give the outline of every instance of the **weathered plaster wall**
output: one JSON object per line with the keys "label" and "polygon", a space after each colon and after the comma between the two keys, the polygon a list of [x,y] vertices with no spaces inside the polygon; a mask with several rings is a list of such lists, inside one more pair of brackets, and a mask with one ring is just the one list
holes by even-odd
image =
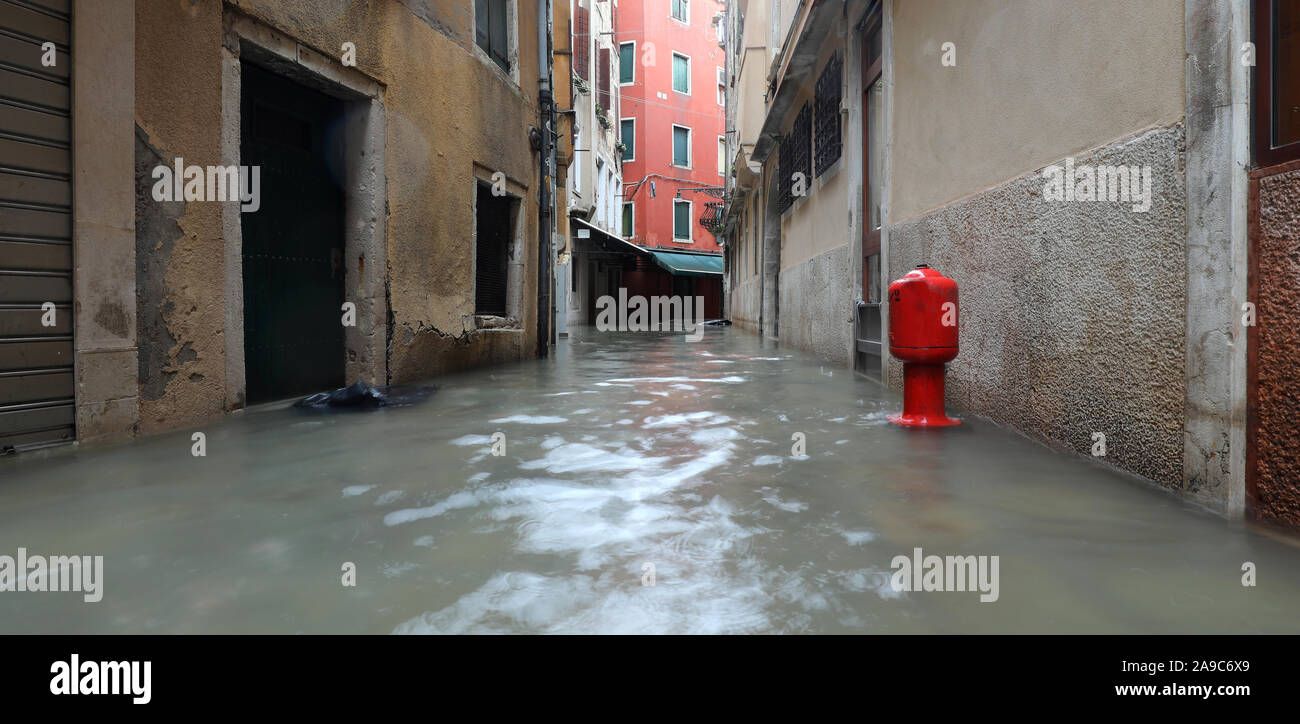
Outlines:
{"label": "weathered plaster wall", "polygon": [[[357,69],[385,84],[387,127],[388,268],[392,326],[389,347],[389,376],[393,382],[406,382],[482,363],[518,359],[536,354],[537,158],[529,143],[528,129],[537,124],[537,43],[535,3],[516,2],[517,66],[512,78],[504,73],[473,43],[473,3],[466,0],[415,0],[362,3],[322,3],[306,1],[244,0],[235,4],[260,21],[288,31],[301,42],[332,53],[348,40],[357,46]],[[483,331],[474,329],[474,216],[476,167],[503,173],[510,184],[522,189],[523,243],[520,331]]]}
{"label": "weathered plaster wall", "polygon": [[[897,278],[919,263],[929,263],[960,285],[960,354],[948,367],[948,401],[955,410],[978,413],[1046,442],[1084,454],[1091,453],[1094,431],[1106,434],[1107,462],[1175,488],[1183,485],[1183,429],[1185,394],[1186,187],[1182,166],[1183,128],[1178,125],[1148,131],[1075,156],[1075,164],[1151,166],[1153,200],[1149,211],[1135,214],[1128,203],[1043,200],[1044,179],[1036,171],[889,228],[889,278]],[[890,385],[901,389],[901,364],[889,367]]]}
{"label": "weathered plaster wall", "polygon": [[182,157],[186,164],[215,165],[221,162],[221,3],[211,2],[140,2],[136,4],[135,100],[136,146],[136,268],[139,359],[140,432],[145,434],[199,422],[223,413],[225,388],[225,300],[222,281],[225,266],[220,203],[155,202],[152,198],[152,167]]}
{"label": "weathered plaster wall", "polygon": [[783,268],[780,273],[779,339],[783,345],[790,345],[807,351],[832,364],[850,365],[846,335],[851,335],[853,312],[851,294],[853,287],[853,272],[849,257],[849,248],[846,244],[790,267]]}
{"label": "weathered plaster wall", "polygon": [[[537,41],[535,3],[519,2],[514,17],[518,52],[513,73],[502,72],[473,42],[473,4],[467,0],[390,0],[362,3],[268,0],[239,0],[228,2],[139,2],[136,7],[136,269],[139,340],[140,430],[145,433],[209,419],[238,403],[239,396],[225,387],[242,381],[227,370],[225,265],[227,258],[220,203],[153,202],[151,168],[179,156],[188,164],[214,165],[222,162],[222,12],[228,6],[335,60],[344,41],[357,45],[357,70],[383,85],[385,137],[386,253],[387,291],[392,318],[379,320],[386,332],[388,379],[399,383],[481,363],[518,359],[536,354],[537,159],[529,144],[528,129],[537,124]],[[475,169],[502,172],[521,196],[520,254],[511,271],[519,271],[520,329],[484,331],[474,329],[474,235]]]}
{"label": "weathered plaster wall", "polygon": [[1258,220],[1255,264],[1258,286],[1257,297],[1257,385],[1255,415],[1256,476],[1255,491],[1259,516],[1264,519],[1300,527],[1300,444],[1300,396],[1296,393],[1300,378],[1300,251],[1300,169],[1258,179]]}
{"label": "weathered plaster wall", "polygon": [[[1086,2],[1045,2],[1041,0],[894,0],[892,7],[892,160],[890,220],[902,221],[1080,151],[1108,143],[1151,126],[1175,123],[1184,116],[1184,0],[1090,0]],[[945,41],[956,46],[956,66],[946,67],[939,63]]]}

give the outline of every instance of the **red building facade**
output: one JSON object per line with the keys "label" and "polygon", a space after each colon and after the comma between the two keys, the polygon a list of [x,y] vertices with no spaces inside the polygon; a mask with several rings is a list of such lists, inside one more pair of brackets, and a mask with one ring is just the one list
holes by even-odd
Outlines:
{"label": "red building facade", "polygon": [[[721,317],[721,276],[696,270],[693,255],[721,255],[719,241],[701,221],[719,199],[725,179],[724,50],[719,44],[718,25],[723,17],[725,5],[717,0],[619,0],[616,15],[616,35],[619,55],[621,106],[619,131],[623,146],[623,237],[656,254],[638,262],[635,269],[625,270],[623,280],[631,295],[704,295],[706,317]],[[664,252],[687,255],[667,257]]]}

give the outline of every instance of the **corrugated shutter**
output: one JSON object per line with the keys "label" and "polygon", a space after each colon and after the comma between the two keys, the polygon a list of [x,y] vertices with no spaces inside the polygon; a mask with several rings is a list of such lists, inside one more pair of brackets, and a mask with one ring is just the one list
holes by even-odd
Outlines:
{"label": "corrugated shutter", "polygon": [[[74,437],[73,315],[70,114],[70,0],[0,0],[0,452],[69,441]],[[42,64],[44,42],[55,43],[55,64],[48,67]],[[53,327],[43,323],[49,319],[42,305],[54,304]]]}

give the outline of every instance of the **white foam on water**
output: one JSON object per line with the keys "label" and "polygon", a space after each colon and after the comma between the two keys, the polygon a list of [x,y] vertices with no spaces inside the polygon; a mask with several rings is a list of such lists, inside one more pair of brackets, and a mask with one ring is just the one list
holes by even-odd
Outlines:
{"label": "white foam on water", "polygon": [[457,446],[465,446],[486,445],[492,442],[491,436],[487,435],[478,435],[470,434],[451,440],[450,443]]}
{"label": "white foam on water", "polygon": [[515,423],[522,424],[530,424],[541,425],[558,424],[568,422],[567,418],[551,416],[533,416],[520,414],[502,418],[493,419],[490,422],[497,424]]}

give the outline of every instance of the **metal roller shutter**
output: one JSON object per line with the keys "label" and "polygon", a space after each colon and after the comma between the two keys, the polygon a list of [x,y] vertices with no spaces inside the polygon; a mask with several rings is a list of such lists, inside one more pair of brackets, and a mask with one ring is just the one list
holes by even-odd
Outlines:
{"label": "metal roller shutter", "polygon": [[[69,441],[74,438],[74,387],[72,317],[72,247],[70,115],[71,96],[70,73],[70,0],[0,0],[0,453]],[[52,68],[42,65],[43,43],[55,43],[56,61]],[[54,304],[54,326],[45,326],[43,304]]]}

